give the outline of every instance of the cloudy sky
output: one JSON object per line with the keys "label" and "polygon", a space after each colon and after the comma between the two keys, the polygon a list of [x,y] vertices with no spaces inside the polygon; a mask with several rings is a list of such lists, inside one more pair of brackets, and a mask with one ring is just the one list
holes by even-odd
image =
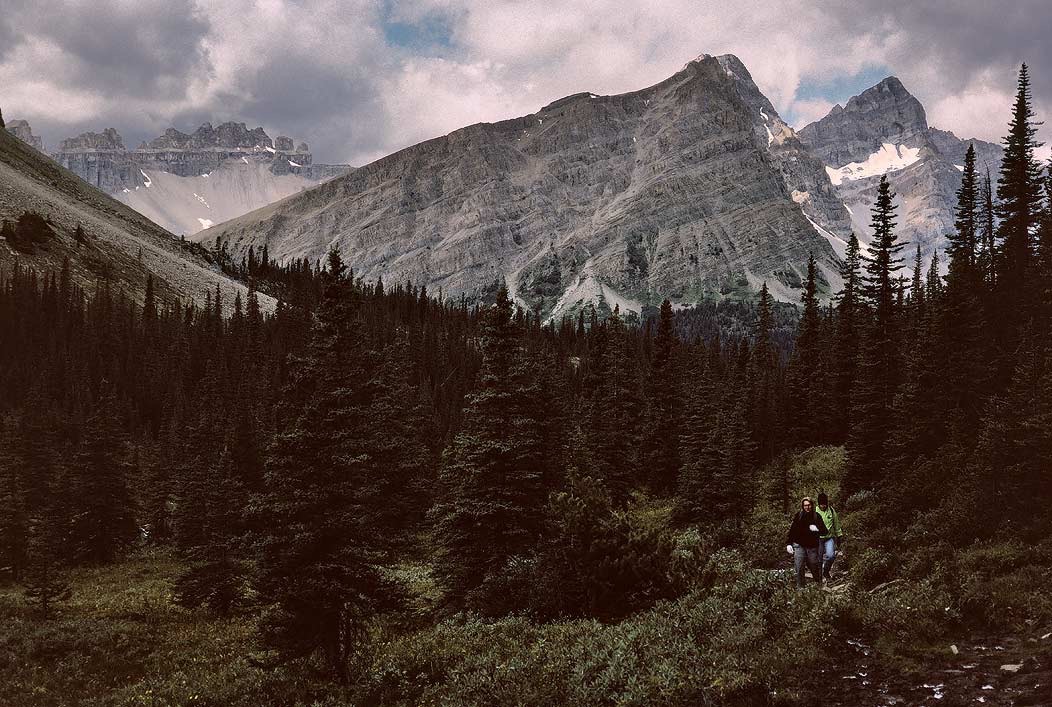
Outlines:
{"label": "cloudy sky", "polygon": [[737,53],[785,119],[799,127],[889,74],[895,74],[925,105],[930,123],[963,136],[997,140],[1005,132],[1019,62],[1031,64],[1038,118],[1052,118],[1052,6],[1047,0],[792,0],[648,0],[143,0],[0,0],[0,105],[6,118],[27,118],[49,147],[79,132],[116,126],[130,148],[172,126],[190,132],[201,123],[234,119],[311,142],[316,161],[361,164],[406,146],[471,123],[525,115],[564,95],[584,91],[607,94],[636,90],[666,78],[699,54]]}

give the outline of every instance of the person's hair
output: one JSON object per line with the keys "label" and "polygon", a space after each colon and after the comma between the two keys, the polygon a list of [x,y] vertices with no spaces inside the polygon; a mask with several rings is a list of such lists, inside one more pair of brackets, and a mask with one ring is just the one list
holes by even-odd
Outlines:
{"label": "person's hair", "polygon": [[824,492],[819,493],[817,500],[818,505],[828,505],[828,495]]}
{"label": "person's hair", "polygon": [[812,510],[814,509],[814,503],[811,497],[807,496],[809,497],[803,497],[801,500],[801,509],[803,509],[803,504],[806,502],[811,504]]}

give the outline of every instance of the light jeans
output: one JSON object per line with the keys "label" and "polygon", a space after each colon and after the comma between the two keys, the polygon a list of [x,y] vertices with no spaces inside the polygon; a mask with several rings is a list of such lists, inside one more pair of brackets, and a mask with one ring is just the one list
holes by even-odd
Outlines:
{"label": "light jeans", "polygon": [[804,575],[805,565],[809,568],[815,581],[821,583],[820,558],[820,547],[806,548],[797,543],[793,543],[794,557],[794,563],[796,582],[797,588],[803,588],[805,581]]}
{"label": "light jeans", "polygon": [[836,539],[831,537],[820,541],[821,559],[821,564],[823,575],[827,575],[829,572],[833,563],[836,558],[836,554],[837,544]]}

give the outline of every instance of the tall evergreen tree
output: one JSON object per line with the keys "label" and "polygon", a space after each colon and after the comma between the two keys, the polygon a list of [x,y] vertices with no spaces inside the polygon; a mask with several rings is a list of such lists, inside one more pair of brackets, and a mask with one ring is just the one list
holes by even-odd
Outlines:
{"label": "tall evergreen tree", "polygon": [[863,489],[872,489],[879,483],[886,460],[887,445],[893,422],[892,410],[901,375],[894,284],[901,261],[897,256],[903,245],[898,242],[895,230],[895,205],[886,176],[881,179],[872,219],[874,236],[870,246],[871,253],[866,262],[867,279],[866,288],[871,314],[865,328],[859,360],[859,373],[852,395],[851,430],[847,444],[849,463],[841,491],[847,495]]}
{"label": "tall evergreen tree", "polygon": [[661,306],[650,369],[647,405],[648,415],[646,441],[646,466],[651,476],[650,485],[660,493],[666,493],[673,489],[680,464],[678,445],[680,411],[677,390],[678,379],[675,356],[675,337],[671,302],[666,298]]}
{"label": "tall evergreen tree", "polygon": [[70,466],[73,515],[73,526],[71,532],[75,556],[79,561],[95,564],[113,562],[138,538],[138,532],[128,481],[130,466],[127,460],[126,439],[118,424],[118,407],[114,394],[107,389],[86,423],[79,446]]}
{"label": "tall evergreen tree", "polygon": [[638,370],[639,358],[634,349],[634,338],[619,315],[619,310],[616,306],[613,314],[598,327],[594,326],[595,335],[591,338],[589,379],[586,383],[589,405],[586,436],[591,465],[589,472],[602,480],[617,502],[626,500],[631,490],[642,486],[645,478],[638,462],[643,429],[639,423],[643,410]]}
{"label": "tall evergreen tree", "polygon": [[71,598],[72,589],[67,580],[63,560],[64,555],[63,544],[68,541],[63,523],[63,514],[53,512],[56,508],[56,500],[52,498],[34,512],[28,523],[27,544],[28,563],[23,581],[25,598],[30,605],[34,605],[39,609],[42,619],[50,619],[55,603]]}
{"label": "tall evergreen tree", "polygon": [[851,419],[851,397],[856,381],[864,312],[862,298],[861,249],[857,236],[851,234],[841,271],[841,277],[844,284],[836,308],[835,355],[834,364],[834,425],[833,438],[836,442],[845,440],[850,429]]}
{"label": "tall evergreen tree", "polygon": [[893,201],[895,195],[891,191],[886,175],[881,178],[876,199],[872,212],[871,226],[873,235],[870,245],[870,255],[865,260],[866,276],[864,290],[877,325],[887,334],[892,320],[896,294],[896,275],[902,264],[902,259],[898,256],[905,244],[899,242],[895,233],[896,217],[896,208]]}
{"label": "tall evergreen tree", "polygon": [[363,338],[354,309],[354,287],[336,250],[329,252],[325,290],[306,356],[295,363],[283,402],[284,424],[275,435],[266,459],[265,489],[250,521],[256,530],[257,566],[256,585],[261,603],[269,607],[260,625],[263,642],[288,660],[320,655],[333,677],[346,680],[351,662],[365,646],[368,623],[377,613],[391,607],[398,592],[377,568],[389,540],[373,522],[378,509],[372,503],[371,487],[387,472],[374,458],[376,439],[361,434],[373,412],[368,382],[377,372],[377,355]]}
{"label": "tall evergreen tree", "polygon": [[1033,238],[1040,216],[1043,196],[1042,169],[1033,152],[1044,144],[1036,140],[1038,123],[1034,121],[1028,67],[1023,63],[1019,73],[1017,92],[1008,134],[1003,140],[1004,152],[997,188],[997,213],[1000,219],[998,235],[1001,242],[998,280],[1008,299],[1004,304],[1004,314],[1009,314],[1023,305],[1021,288],[1026,280],[1033,260]]}
{"label": "tall evergreen tree", "polygon": [[[774,321],[773,316],[773,300],[764,281],[759,296],[755,342],[751,352],[748,379],[751,395],[747,404],[750,446],[754,445],[755,459],[747,455],[741,460],[733,463],[734,473],[739,473],[753,462],[764,465],[774,458],[780,443],[781,430],[777,412],[779,408],[778,392],[780,388],[778,355],[773,342]],[[811,313],[814,317],[817,313],[817,307]],[[817,327],[816,321],[811,324]]]}
{"label": "tall evergreen tree", "polygon": [[819,413],[827,403],[823,392],[828,383],[822,375],[821,320],[817,295],[816,263],[812,253],[808,261],[804,292],[801,297],[802,311],[795,344],[788,371],[789,421],[789,444],[806,448],[819,442],[824,431],[821,426],[823,416]]}
{"label": "tall evergreen tree", "polygon": [[483,324],[483,360],[477,391],[468,398],[463,428],[444,453],[441,476],[442,498],[433,510],[435,542],[435,571],[450,609],[468,608],[487,614],[502,613],[505,609],[507,588],[501,581],[515,557],[524,557],[535,544],[543,527],[543,510],[550,473],[544,467],[546,454],[538,388],[520,354],[519,338],[506,289],[500,287],[495,304],[487,311]]}

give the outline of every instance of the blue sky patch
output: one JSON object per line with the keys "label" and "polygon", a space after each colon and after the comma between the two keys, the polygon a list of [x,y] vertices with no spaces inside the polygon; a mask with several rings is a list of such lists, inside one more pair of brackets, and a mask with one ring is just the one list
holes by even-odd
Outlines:
{"label": "blue sky patch", "polygon": [[856,74],[849,76],[841,76],[828,80],[817,80],[803,77],[796,93],[796,99],[803,100],[824,99],[836,103],[845,104],[848,99],[875,85],[888,76],[893,75],[890,69],[884,65],[875,65],[864,69]]}
{"label": "blue sky patch", "polygon": [[452,47],[452,27],[449,18],[438,15],[432,14],[417,22],[408,23],[395,21],[385,18],[382,25],[385,38],[389,45],[417,51],[439,48],[448,49]]}

